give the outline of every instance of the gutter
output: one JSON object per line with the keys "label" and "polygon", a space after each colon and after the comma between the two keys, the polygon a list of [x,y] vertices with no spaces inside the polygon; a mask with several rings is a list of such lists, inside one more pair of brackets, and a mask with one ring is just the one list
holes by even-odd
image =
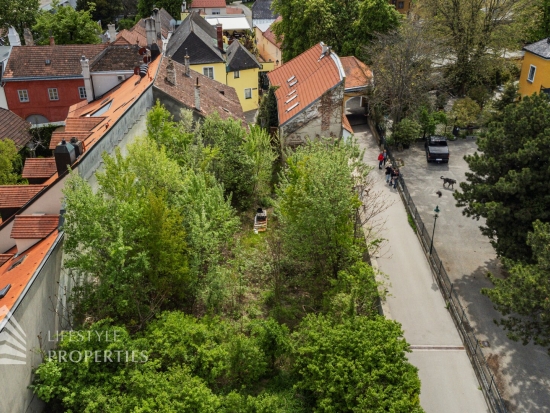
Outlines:
{"label": "gutter", "polygon": [[67,76],[49,76],[47,77],[43,76],[27,77],[7,78],[5,77],[1,80],[4,82],[9,82],[32,81],[36,81],[59,80],[66,80],[83,79],[83,75],[71,75]]}

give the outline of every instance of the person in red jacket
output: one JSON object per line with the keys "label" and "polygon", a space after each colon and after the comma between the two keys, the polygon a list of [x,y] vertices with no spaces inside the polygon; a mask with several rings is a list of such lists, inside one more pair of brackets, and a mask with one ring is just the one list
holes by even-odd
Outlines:
{"label": "person in red jacket", "polygon": [[378,157],[379,165],[379,169],[382,169],[382,166],[384,162],[384,154],[385,153],[381,152]]}

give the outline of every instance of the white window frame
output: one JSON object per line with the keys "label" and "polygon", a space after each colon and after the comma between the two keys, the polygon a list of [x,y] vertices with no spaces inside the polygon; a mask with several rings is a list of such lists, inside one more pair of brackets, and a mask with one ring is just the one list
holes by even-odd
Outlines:
{"label": "white window frame", "polygon": [[240,78],[240,72],[241,71],[237,70],[235,71],[234,72],[234,77],[235,79]]}
{"label": "white window frame", "polygon": [[221,10],[218,8],[216,9],[212,9],[212,15],[219,15],[221,14]]}
{"label": "white window frame", "polygon": [[30,101],[29,97],[28,90],[24,89],[25,90],[18,90],[19,101],[22,103],[25,103]]}
{"label": "white window frame", "polygon": [[78,90],[80,99],[87,99],[86,88],[84,87],[78,87]]}
{"label": "white window frame", "polygon": [[52,101],[57,101],[59,100],[59,96],[58,89],[56,88],[48,88],[48,92],[49,100]]}
{"label": "white window frame", "polygon": [[[536,72],[536,66],[532,65],[530,65],[529,71],[527,77],[527,81],[533,83],[535,78]],[[531,75],[532,72],[532,77]]]}
{"label": "white window frame", "polygon": [[[212,79],[212,80],[216,80],[214,78],[214,67],[203,67],[203,75],[208,77]],[[213,76],[211,76],[206,72],[211,71],[212,75]]]}
{"label": "white window frame", "polygon": [[[244,91],[245,99],[251,99],[252,97],[252,88],[245,88]],[[247,97],[247,90],[249,94]]]}

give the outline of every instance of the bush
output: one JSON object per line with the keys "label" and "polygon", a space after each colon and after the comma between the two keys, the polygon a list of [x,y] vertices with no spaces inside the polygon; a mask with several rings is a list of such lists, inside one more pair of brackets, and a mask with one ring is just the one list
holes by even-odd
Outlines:
{"label": "bush", "polygon": [[393,137],[396,142],[405,145],[407,145],[413,142],[420,137],[421,132],[422,128],[420,124],[414,120],[408,118],[404,118],[400,123],[395,126],[393,133]]}

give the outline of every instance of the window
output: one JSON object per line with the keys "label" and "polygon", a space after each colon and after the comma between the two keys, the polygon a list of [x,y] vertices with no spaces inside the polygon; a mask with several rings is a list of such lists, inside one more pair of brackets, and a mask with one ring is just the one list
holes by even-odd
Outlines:
{"label": "window", "polygon": [[85,87],[79,87],[78,90],[79,94],[79,98],[82,99],[86,99],[87,97],[86,91]]}
{"label": "window", "polygon": [[58,92],[57,88],[49,88],[48,91],[48,93],[50,101],[54,101],[59,100]]}
{"label": "window", "polygon": [[204,67],[203,70],[203,74],[208,77],[212,79],[214,79],[214,72],[213,67]]}
{"label": "window", "polygon": [[536,66],[530,65],[530,67],[527,79],[530,82],[534,82],[536,70]]}
{"label": "window", "polygon": [[238,71],[234,71],[234,78],[237,79],[235,78],[240,78],[240,71],[236,70]]}
{"label": "window", "polygon": [[250,88],[248,88],[244,90],[245,94],[245,99],[251,99],[252,97],[252,89]]}
{"label": "window", "polygon": [[402,1],[398,2],[397,7],[399,9],[403,9],[404,7],[404,3],[405,2]]}
{"label": "window", "polygon": [[220,14],[220,9],[212,9],[212,15],[220,15],[221,13]]}
{"label": "window", "polygon": [[18,94],[20,102],[29,102],[29,98],[28,91],[26,90],[18,90]]}

